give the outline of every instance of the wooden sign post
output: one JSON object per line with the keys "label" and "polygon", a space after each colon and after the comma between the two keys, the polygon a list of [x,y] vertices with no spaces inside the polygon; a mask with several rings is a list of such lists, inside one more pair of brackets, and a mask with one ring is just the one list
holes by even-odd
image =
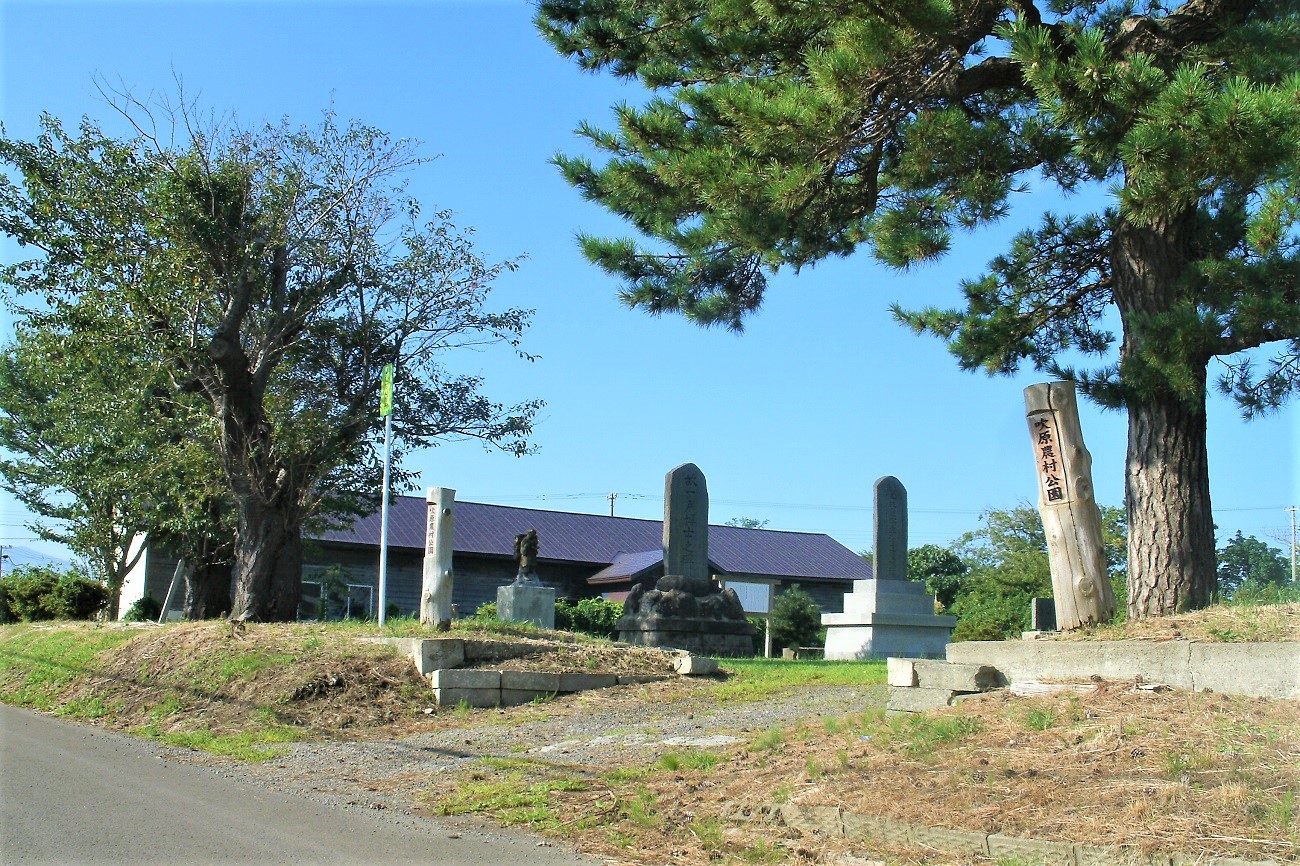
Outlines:
{"label": "wooden sign post", "polygon": [[420,607],[420,620],[422,624],[433,625],[440,631],[447,631],[451,625],[453,578],[452,561],[454,524],[452,510],[456,490],[447,488],[429,488],[427,492],[427,530]]}
{"label": "wooden sign post", "polygon": [[1084,445],[1073,384],[1064,381],[1031,385],[1024,392],[1027,418],[1039,482],[1039,509],[1046,536],[1058,629],[1067,630],[1112,619],[1117,606],[1108,578],[1100,515],[1091,478],[1091,456]]}

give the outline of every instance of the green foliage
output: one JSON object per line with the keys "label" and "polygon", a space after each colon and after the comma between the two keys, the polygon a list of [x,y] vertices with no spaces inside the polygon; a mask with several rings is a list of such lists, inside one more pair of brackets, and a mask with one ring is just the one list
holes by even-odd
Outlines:
{"label": "green foliage", "polygon": [[[1053,594],[1046,540],[1037,509],[1025,503],[1010,509],[993,509],[981,515],[983,527],[963,535],[950,549],[969,568],[947,613],[958,618],[952,640],[1000,640],[1017,636],[1030,626],[1030,600],[1034,597],[1049,597]],[[1123,510],[1113,507],[1101,506],[1103,538],[1112,583],[1119,594],[1123,592],[1127,558],[1127,536]]]}
{"label": "green foliage", "polygon": [[1247,585],[1254,587],[1275,586],[1282,587],[1290,582],[1290,563],[1286,556],[1279,550],[1253,536],[1244,536],[1239,529],[1218,553],[1218,591],[1222,596],[1232,597],[1243,587]]}
{"label": "green foliage", "polygon": [[770,612],[772,637],[774,646],[791,647],[821,645],[821,610],[811,596],[796,584],[790,587],[776,597]]}
{"label": "green foliage", "polygon": [[612,639],[616,638],[616,624],[623,612],[623,604],[600,598],[588,598],[573,602],[563,599],[556,600],[555,621],[557,629],[580,632],[596,637]]}
{"label": "green foliage", "polygon": [[952,550],[932,544],[927,544],[908,550],[908,575],[909,579],[925,583],[928,592],[936,596],[939,603],[945,608],[951,605],[964,585],[969,566]]}
{"label": "green foliage", "polygon": [[161,604],[150,596],[143,596],[131,604],[122,617],[123,621],[134,622],[144,621],[149,622],[156,622],[162,614]]}
{"label": "green foliage", "polygon": [[108,590],[104,583],[88,577],[76,568],[64,571],[49,566],[23,565],[15,568],[0,581],[9,615],[16,620],[33,621],[59,619],[91,619],[108,604]]}

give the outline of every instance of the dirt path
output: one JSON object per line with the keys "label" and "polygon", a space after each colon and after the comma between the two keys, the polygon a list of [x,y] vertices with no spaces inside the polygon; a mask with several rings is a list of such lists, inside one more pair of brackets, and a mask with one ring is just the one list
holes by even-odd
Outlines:
{"label": "dirt path", "polygon": [[448,776],[478,768],[483,758],[529,758],[589,772],[605,772],[617,766],[644,766],[666,752],[688,748],[721,748],[750,739],[775,726],[788,727],[802,720],[842,715],[884,705],[885,687],[808,687],[788,696],[748,703],[715,704],[698,694],[666,683],[582,693],[542,704],[498,710],[475,710],[458,719],[439,718],[434,729],[368,741],[328,741],[291,744],[283,757],[256,765],[223,760],[200,753],[180,751],[190,761],[223,764],[229,772],[255,778],[271,786],[330,803],[360,805],[419,814],[423,808],[422,793]]}

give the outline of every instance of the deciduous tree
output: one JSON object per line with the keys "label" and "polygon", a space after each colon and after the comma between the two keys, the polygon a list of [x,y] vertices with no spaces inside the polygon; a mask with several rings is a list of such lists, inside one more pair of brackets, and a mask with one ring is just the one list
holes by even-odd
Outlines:
{"label": "deciduous tree", "polygon": [[[311,519],[353,514],[374,506],[380,465],[376,455],[378,385],[383,365],[395,364],[397,452],[454,437],[473,437],[517,454],[525,452],[536,401],[506,407],[483,396],[479,377],[456,374],[443,364],[447,353],[464,346],[502,343],[517,348],[530,314],[525,309],[491,310],[486,302],[492,281],[514,263],[485,264],[445,212],[421,223],[418,206],[403,193],[403,178],[419,161],[411,144],[359,123],[340,125],[330,115],[314,130],[273,123],[249,132],[230,126],[201,131],[185,111],[172,116],[179,144],[165,143],[151,132],[129,139],[113,139],[87,120],[75,134],[48,117],[36,142],[0,139],[0,159],[13,174],[0,183],[0,229],[36,255],[3,270],[3,282],[20,298],[37,298],[26,310],[32,327],[73,329],[108,314],[124,323],[121,333],[99,336],[141,343],[166,364],[172,392],[202,399],[234,515],[234,618],[292,619],[300,597],[303,523]],[[121,109],[143,129],[154,129],[146,106],[126,100]]]}
{"label": "deciduous tree", "polygon": [[1067,192],[1091,185],[1111,191],[1110,203],[1089,214],[1046,214],[980,275],[963,283],[964,304],[956,309],[894,310],[901,322],[944,339],[963,369],[1010,373],[1026,365],[1075,382],[1093,400],[1128,412],[1129,609],[1134,617],[1157,615],[1205,604],[1213,593],[1215,564],[1205,427],[1211,360],[1226,364],[1220,383],[1249,415],[1278,406],[1300,385],[1300,289],[1296,223],[1300,211],[1300,15],[1294,0],[1012,0],[885,0],[875,3],[792,3],[769,0],[542,0],[537,24],[556,49],[584,67],[638,80],[655,95],[644,106],[619,105],[613,132],[583,125],[581,132],[606,160],[557,156],[563,174],[586,196],[629,220],[649,240],[582,238],[590,260],[625,281],[623,299],[654,314],[677,311],[698,322],[736,327],[762,303],[768,273],[868,248],[885,264],[903,268],[944,254],[954,233],[988,226],[1006,215],[1017,192],[1052,184]]}

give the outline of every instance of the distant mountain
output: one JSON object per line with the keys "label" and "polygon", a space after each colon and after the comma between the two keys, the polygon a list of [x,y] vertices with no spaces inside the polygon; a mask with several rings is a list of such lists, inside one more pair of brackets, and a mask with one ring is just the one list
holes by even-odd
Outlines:
{"label": "distant mountain", "polygon": [[5,546],[3,552],[5,559],[3,565],[5,570],[21,565],[49,565],[62,567],[70,564],[69,560],[23,546]]}

